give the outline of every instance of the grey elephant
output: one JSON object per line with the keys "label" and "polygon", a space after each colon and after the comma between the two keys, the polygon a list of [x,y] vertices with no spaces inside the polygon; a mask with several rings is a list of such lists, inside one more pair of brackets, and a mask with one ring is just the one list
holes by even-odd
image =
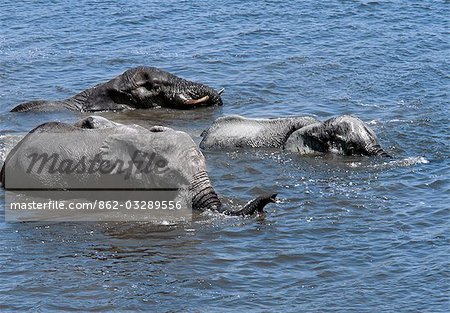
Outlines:
{"label": "grey elephant", "polygon": [[141,189],[146,187],[168,189],[174,187],[185,190],[193,209],[202,211],[209,210],[231,215],[250,215],[256,212],[262,213],[264,208],[268,203],[276,201],[276,194],[265,195],[257,198],[237,210],[230,210],[223,206],[211,183],[206,168],[205,158],[189,135],[184,132],[160,126],[155,126],[149,129],[134,125],[123,125],[101,117],[90,116],[72,124],[53,122],[43,124],[30,131],[8,154],[1,171],[1,183],[6,190],[17,188],[22,189],[32,188],[67,189],[79,190],[91,186],[115,190],[124,186],[128,189]]}
{"label": "grey elephant", "polygon": [[347,155],[383,156],[389,157],[388,153],[381,147],[374,131],[365,123],[357,117],[346,115],[331,118],[323,122],[311,117],[291,117],[268,119],[252,119],[235,115],[218,118],[202,135],[201,148],[207,150],[233,148],[278,148],[301,154],[308,154],[332,152]]}
{"label": "grey elephant", "polygon": [[66,109],[85,112],[118,110],[129,109],[145,109],[157,107],[163,107],[181,109],[189,109],[201,106],[222,106],[222,101],[220,95],[223,91],[223,89],[218,92],[206,85],[186,80],[165,71],[152,67],[137,67],[127,70],[122,74],[105,83],[102,83],[81,92],[70,98],[60,101],[37,100],[23,103],[18,105],[11,110],[12,112],[43,111]]}

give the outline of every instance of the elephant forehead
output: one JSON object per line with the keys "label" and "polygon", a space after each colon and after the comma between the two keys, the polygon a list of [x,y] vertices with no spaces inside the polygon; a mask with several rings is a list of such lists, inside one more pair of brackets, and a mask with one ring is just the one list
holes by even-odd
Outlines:
{"label": "elephant forehead", "polygon": [[377,139],[376,135],[373,130],[368,127],[363,121],[358,118],[351,116],[344,115],[330,120],[324,124],[328,132],[337,136],[344,138],[349,141],[356,140],[367,142],[376,141]]}
{"label": "elephant forehead", "polygon": [[132,69],[124,73],[132,76],[135,81],[144,81],[161,80],[166,81],[170,79],[171,78],[175,77],[174,75],[160,69],[152,67],[137,67],[139,68]]}

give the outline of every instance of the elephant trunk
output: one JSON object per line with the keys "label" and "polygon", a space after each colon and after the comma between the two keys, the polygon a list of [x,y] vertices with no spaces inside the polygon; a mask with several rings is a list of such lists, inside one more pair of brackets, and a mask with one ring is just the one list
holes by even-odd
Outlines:
{"label": "elephant trunk", "polygon": [[192,199],[192,205],[193,209],[219,211],[220,213],[222,205],[215,191],[210,182],[209,177],[206,171],[200,171],[194,175],[191,185]]}
{"label": "elephant trunk", "polygon": [[248,203],[241,209],[236,211],[230,210],[224,208],[212,186],[207,173],[204,171],[196,174],[193,178],[193,183],[191,184],[192,198],[192,203],[193,209],[216,211],[217,212],[232,216],[245,216],[252,215],[256,213],[262,213],[265,206],[270,203],[275,203],[277,194],[264,195],[256,198]]}
{"label": "elephant trunk", "polygon": [[183,109],[187,109],[196,107],[201,106],[222,106],[223,104],[220,94],[223,92],[223,89],[218,92],[208,86],[198,83],[193,82],[178,78],[176,78],[168,92],[168,98],[173,99],[173,105],[178,108]]}
{"label": "elephant trunk", "polygon": [[235,211],[224,211],[225,214],[235,216],[241,216],[254,215],[252,214],[257,213],[261,214],[264,213],[263,208],[269,203],[276,203],[277,199],[276,198],[277,194],[269,194],[267,195],[261,196],[256,198],[245,205],[242,209]]}
{"label": "elephant trunk", "polygon": [[379,156],[383,157],[392,158],[392,156],[385,151],[379,144],[378,144],[371,146],[368,150],[370,155]]}

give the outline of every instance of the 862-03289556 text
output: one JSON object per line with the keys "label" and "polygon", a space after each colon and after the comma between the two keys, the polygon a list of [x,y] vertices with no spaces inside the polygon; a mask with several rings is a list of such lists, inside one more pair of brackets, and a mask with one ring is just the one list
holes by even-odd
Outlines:
{"label": "862-03289556 text", "polygon": [[65,190],[43,191],[29,190],[24,194],[16,191],[6,190],[5,195],[5,220],[10,221],[127,221],[185,221],[190,220],[192,213],[192,205],[187,192],[181,191],[144,190],[139,191],[127,190],[120,191],[114,190],[85,190],[81,191]]}
{"label": "862-03289556 text", "polygon": [[122,201],[113,200],[109,201],[100,201],[96,200],[93,202],[67,202],[55,200],[49,200],[45,202],[30,201],[32,202],[11,202],[9,206],[9,210],[117,210],[121,209],[134,210],[179,210],[183,207],[180,201],[169,201],[165,200],[159,201],[130,200]]}

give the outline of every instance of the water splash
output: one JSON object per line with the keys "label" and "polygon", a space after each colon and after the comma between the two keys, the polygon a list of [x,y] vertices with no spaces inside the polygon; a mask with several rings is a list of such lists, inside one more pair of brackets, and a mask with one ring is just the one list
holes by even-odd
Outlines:
{"label": "water splash", "polygon": [[418,164],[427,164],[431,162],[423,156],[417,156],[415,157],[409,157],[399,160],[393,160],[381,163],[375,164],[371,164],[367,166],[366,163],[360,162],[353,162],[349,163],[349,166],[353,168],[367,167],[377,169],[387,169],[412,166]]}

